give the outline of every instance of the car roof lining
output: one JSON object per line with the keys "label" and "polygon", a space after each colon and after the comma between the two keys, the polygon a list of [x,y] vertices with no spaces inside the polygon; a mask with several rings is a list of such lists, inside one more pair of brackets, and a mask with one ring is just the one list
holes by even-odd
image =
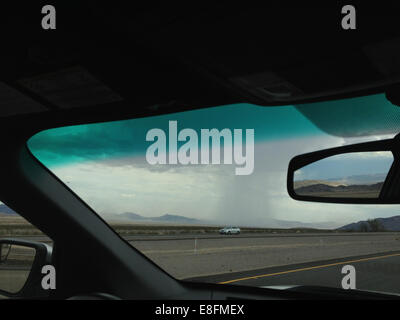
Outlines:
{"label": "car roof lining", "polygon": [[[28,129],[32,133],[49,128],[75,124],[142,117],[238,103],[248,103],[264,106],[302,104],[301,110],[306,104],[382,92],[389,86],[400,81],[400,58],[396,59],[400,46],[400,28],[396,28],[398,5],[389,10],[371,5],[358,6],[359,28],[346,33],[339,27],[341,3],[309,7],[302,5],[271,5],[267,9],[252,5],[199,5],[195,10],[186,4],[177,8],[169,5],[139,5],[133,10],[125,5],[111,7],[90,2],[57,4],[58,19],[62,21],[57,30],[57,34],[43,33],[30,13],[41,8],[33,2],[17,10],[10,9],[0,24],[3,29],[15,28],[13,35],[6,35],[3,41],[8,44],[0,54],[0,100],[9,105],[0,115],[0,122],[14,124]],[[86,80],[72,88],[63,73],[77,68],[86,72]],[[287,98],[266,96],[265,92],[283,89],[293,90],[293,96]],[[18,93],[5,100],[2,85]],[[374,26],[362,22],[373,18]],[[281,29],[279,34],[274,32],[276,25]],[[112,99],[111,92],[122,99]],[[319,122],[318,127],[324,130],[323,124]],[[74,20],[66,19],[73,14]],[[289,19],[291,24],[283,24]]]}

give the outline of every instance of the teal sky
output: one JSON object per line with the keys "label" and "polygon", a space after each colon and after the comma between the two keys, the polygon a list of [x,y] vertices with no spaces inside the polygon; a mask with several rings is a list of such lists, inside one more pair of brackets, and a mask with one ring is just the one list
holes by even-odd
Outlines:
{"label": "teal sky", "polygon": [[[287,167],[290,160],[298,154],[358,142],[387,138],[400,131],[399,120],[400,108],[392,106],[381,95],[370,100],[349,99],[327,104],[323,103],[297,106],[262,107],[248,104],[237,104],[154,117],[51,129],[38,133],[28,141],[28,147],[36,157],[98,213],[109,218],[124,212],[132,212],[146,216],[159,216],[167,213],[237,225],[266,226],[281,226],[273,219],[311,223],[319,223],[319,226],[334,227],[377,216],[392,216],[396,213],[390,205],[385,207],[332,205],[295,201],[288,196],[286,186]],[[146,133],[153,128],[162,128],[168,137],[169,121],[178,121],[178,131],[187,128],[195,129],[199,136],[201,129],[244,129],[255,129],[254,170],[252,174],[241,176],[235,175],[236,165],[195,165],[183,166],[160,165],[152,166],[146,161],[145,152],[153,142],[146,141]]]}
{"label": "teal sky", "polygon": [[296,105],[296,109],[310,119],[320,128],[325,132],[329,134],[344,137],[349,137],[396,133],[400,132],[400,107],[391,104],[386,98],[384,94],[377,94],[368,96],[337,100],[315,103]]}
{"label": "teal sky", "polygon": [[225,128],[234,129],[255,129],[255,142],[287,138],[291,136],[298,137],[318,134],[322,132],[297,110],[293,106],[277,107],[263,107],[247,104],[231,105],[147,118],[83,125],[51,129],[43,131],[35,135],[28,141],[28,145],[33,154],[44,164],[49,167],[71,164],[87,160],[100,160],[115,157],[135,156],[144,154],[147,147],[152,143],[145,140],[147,131],[154,128],[161,128],[168,134],[168,120],[178,120],[178,131],[185,128],[192,128],[200,135],[200,129],[210,129],[215,128],[221,130]]}

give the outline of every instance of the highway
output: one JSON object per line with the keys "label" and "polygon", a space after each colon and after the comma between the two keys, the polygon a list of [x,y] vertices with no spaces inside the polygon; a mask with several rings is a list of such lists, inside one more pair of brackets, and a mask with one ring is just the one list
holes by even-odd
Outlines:
{"label": "highway", "polygon": [[376,254],[350,257],[340,259],[336,259],[275,267],[261,269],[243,272],[229,273],[210,276],[187,279],[193,281],[263,287],[266,286],[289,286],[293,285],[322,286],[341,288],[342,279],[346,275],[341,272],[344,265],[352,265],[355,269],[355,279],[356,289],[392,293],[400,293],[400,251]]}
{"label": "highway", "polygon": [[[243,233],[236,235],[222,235],[218,233],[184,234],[156,235],[151,234],[125,235],[121,237],[130,242],[137,241],[160,241],[175,240],[216,239],[231,239],[262,238],[307,238],[330,237],[348,237],[353,236],[358,237],[366,236],[371,237],[378,236],[396,236],[400,237],[400,232],[380,232],[364,234],[364,233],[339,232],[315,233],[306,233],[308,232],[300,233],[271,233],[254,232],[250,233]],[[47,242],[52,242],[47,236],[34,235],[32,236],[13,236],[14,238],[18,238],[36,241]]]}
{"label": "highway", "polygon": [[356,269],[356,289],[389,292],[400,292],[400,233],[367,233],[343,234],[322,234],[281,235],[269,235],[263,236],[247,235],[223,237],[196,237],[181,239],[166,239],[154,241],[136,239],[129,242],[135,247],[173,276],[179,279],[195,281],[256,286],[297,285],[310,285],[340,287],[342,279],[345,275],[341,273],[342,267],[347,264],[353,265]]}
{"label": "highway", "polygon": [[[328,233],[276,234],[245,234],[225,236],[217,234],[209,235],[205,234],[165,235],[150,236],[138,235],[124,237],[128,242],[167,272],[177,279],[229,284],[257,286],[296,285],[312,285],[340,287],[343,276],[341,268],[348,263],[356,268],[357,289],[391,292],[400,292],[400,233],[384,233]],[[49,240],[41,237],[30,237],[37,241]]]}

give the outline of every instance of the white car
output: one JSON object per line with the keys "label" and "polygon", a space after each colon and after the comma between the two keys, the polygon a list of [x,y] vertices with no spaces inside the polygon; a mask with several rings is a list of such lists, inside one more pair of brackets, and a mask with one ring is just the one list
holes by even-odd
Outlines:
{"label": "white car", "polygon": [[219,230],[220,235],[221,234],[240,234],[240,228],[238,227],[226,227]]}

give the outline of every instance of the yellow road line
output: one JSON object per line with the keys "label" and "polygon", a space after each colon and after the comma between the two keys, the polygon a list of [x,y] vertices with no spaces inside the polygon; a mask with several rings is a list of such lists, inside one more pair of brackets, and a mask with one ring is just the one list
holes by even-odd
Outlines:
{"label": "yellow road line", "polygon": [[366,258],[354,260],[349,260],[347,261],[328,264],[310,267],[296,269],[279,272],[273,273],[254,276],[247,277],[221,282],[218,283],[220,284],[226,284],[241,281],[255,279],[272,276],[285,274],[297,272],[304,271],[321,268],[345,264],[360,262],[385,258],[396,256],[400,256],[400,253],[396,253],[398,254],[393,254],[381,256]]}

